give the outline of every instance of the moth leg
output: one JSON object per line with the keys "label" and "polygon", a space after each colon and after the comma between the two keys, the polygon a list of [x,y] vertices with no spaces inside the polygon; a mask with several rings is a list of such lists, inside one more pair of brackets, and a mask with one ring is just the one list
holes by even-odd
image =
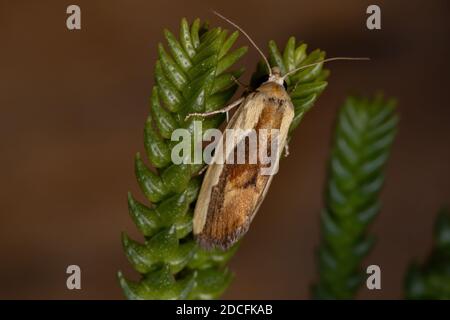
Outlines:
{"label": "moth leg", "polygon": [[205,166],[201,168],[198,172],[198,175],[200,175],[204,173],[207,169],[209,166],[210,165],[205,165]]}
{"label": "moth leg", "polygon": [[[241,104],[244,99],[245,98],[241,98],[239,99],[225,107],[224,108],[209,112],[201,113],[192,113],[188,114],[185,118],[185,120],[189,119],[191,117],[195,116],[206,117],[217,114],[226,113],[228,114],[229,111],[234,108]],[[228,117],[227,115],[227,119],[228,121]]]}
{"label": "moth leg", "polygon": [[290,153],[289,152],[289,146],[287,142],[284,147],[284,156],[287,157],[288,157]]}

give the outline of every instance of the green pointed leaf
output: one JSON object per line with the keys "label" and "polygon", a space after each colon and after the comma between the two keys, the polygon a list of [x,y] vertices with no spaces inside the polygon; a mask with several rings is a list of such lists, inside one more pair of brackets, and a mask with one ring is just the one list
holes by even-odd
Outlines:
{"label": "green pointed leaf", "polygon": [[138,152],[135,159],[135,173],[140,187],[148,199],[152,202],[158,202],[164,198],[169,191],[162,181],[161,178],[147,168],[142,161]]}

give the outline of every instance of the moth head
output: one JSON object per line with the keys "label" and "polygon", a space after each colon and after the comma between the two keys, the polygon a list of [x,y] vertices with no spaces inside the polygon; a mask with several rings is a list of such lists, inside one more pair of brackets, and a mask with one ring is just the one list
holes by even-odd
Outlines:
{"label": "moth head", "polygon": [[268,82],[274,82],[282,86],[285,86],[285,82],[283,77],[282,77],[280,68],[276,66],[275,66],[271,68],[271,73],[270,73],[268,78]]}

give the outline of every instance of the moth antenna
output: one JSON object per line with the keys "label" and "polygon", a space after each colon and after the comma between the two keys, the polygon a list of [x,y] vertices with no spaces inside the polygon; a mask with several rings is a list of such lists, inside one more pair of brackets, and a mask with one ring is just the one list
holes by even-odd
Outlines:
{"label": "moth antenna", "polygon": [[370,58],[364,57],[332,57],[334,58],[329,58],[318,62],[305,65],[290,71],[283,75],[282,79],[285,80],[286,77],[303,69],[316,65],[332,61],[341,60],[370,60]]}
{"label": "moth antenna", "polygon": [[272,71],[268,60],[262,51],[256,44],[248,34],[238,25],[229,19],[217,12],[213,10],[213,13],[233,26],[243,33],[250,42],[256,49],[259,53],[263,59],[268,69],[270,77],[272,75]]}

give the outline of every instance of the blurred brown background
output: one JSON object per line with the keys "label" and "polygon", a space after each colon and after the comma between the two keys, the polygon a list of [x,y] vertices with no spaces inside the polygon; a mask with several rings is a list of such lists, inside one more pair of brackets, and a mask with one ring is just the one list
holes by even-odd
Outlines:
{"label": "blurred brown background", "polygon": [[[349,93],[371,94],[381,89],[389,96],[399,97],[400,129],[387,170],[387,181],[382,195],[384,206],[371,231],[378,236],[377,245],[365,263],[380,265],[382,270],[382,291],[361,290],[359,297],[371,299],[397,299],[402,297],[402,279],[408,263],[414,258],[424,259],[431,245],[431,228],[438,207],[450,200],[450,110],[448,104],[450,36],[448,17],[449,1],[365,1],[300,0],[216,1],[16,1],[0,0],[0,153],[1,182],[0,189],[0,299],[123,299],[116,280],[116,271],[122,269],[129,278],[136,278],[122,251],[119,232],[125,230],[139,240],[139,235],[127,213],[126,194],[129,189],[141,200],[134,176],[133,158],[136,151],[143,151],[142,131],[148,108],[158,41],[163,41],[162,30],[166,27],[177,32],[180,19],[184,16],[192,21],[196,17],[230,28],[210,13],[213,8],[235,20],[263,47],[271,38],[282,44],[292,35],[307,42],[310,49],[319,47],[327,51],[328,56],[371,56],[372,62],[333,63],[327,67],[332,71],[328,88],[296,132],[291,148],[291,156],[282,162],[280,171],[251,229],[231,265],[237,276],[224,298],[307,299],[310,285],[316,276],[314,253],[319,237],[318,220],[331,134],[337,108]],[[365,26],[367,5],[376,3],[382,7],[382,31],[368,31]],[[82,31],[67,31],[65,23],[67,5],[76,3],[82,9]],[[82,269],[82,291],[66,290],[66,266],[77,263]],[[244,82],[249,78],[258,57],[256,51],[251,49],[241,64],[248,67]],[[239,45],[248,44],[241,36]]]}

